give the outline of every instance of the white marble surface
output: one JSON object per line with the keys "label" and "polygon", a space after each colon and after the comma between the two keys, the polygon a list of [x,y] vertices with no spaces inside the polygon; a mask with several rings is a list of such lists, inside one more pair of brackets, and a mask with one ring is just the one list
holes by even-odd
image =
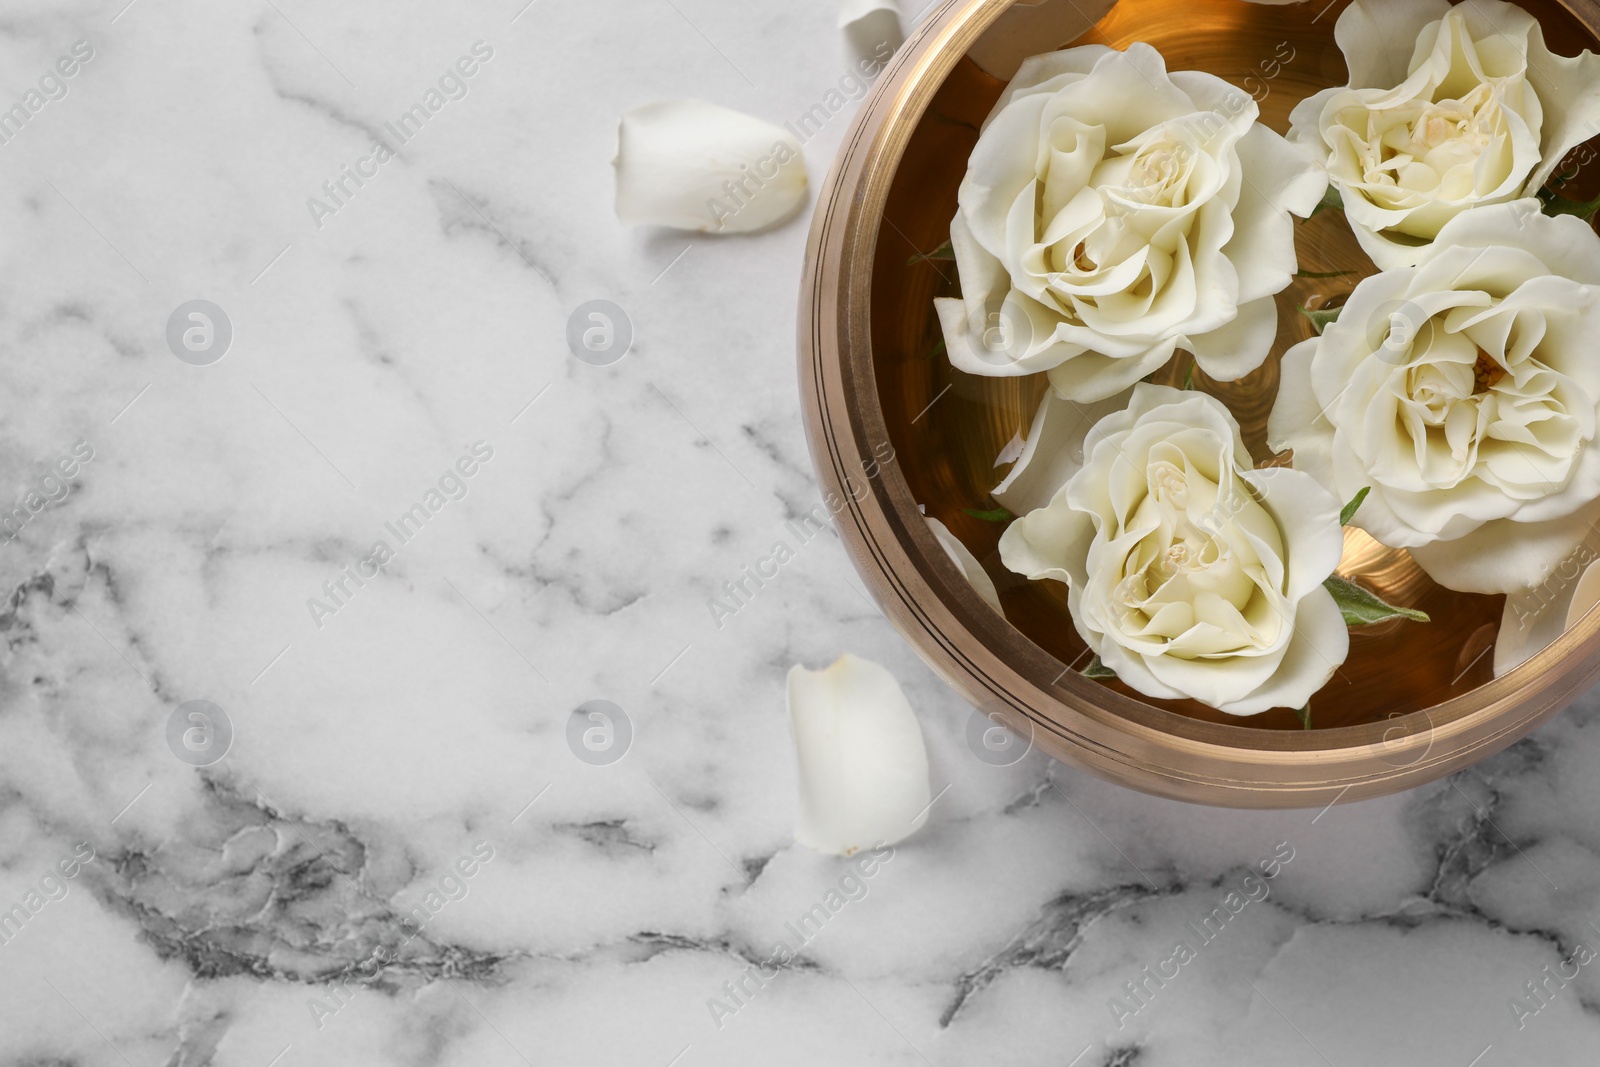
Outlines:
{"label": "white marble surface", "polygon": [[[0,551],[0,911],[21,907],[0,947],[0,1064],[124,1067],[595,1064],[1437,1065],[1588,1064],[1600,1039],[1600,967],[1560,985],[1543,972],[1600,943],[1600,731],[1592,698],[1502,757],[1416,793],[1314,813],[1228,814],[1142,797],[1031,757],[1004,770],[979,763],[962,740],[967,715],[864,600],[836,539],[818,537],[720,631],[704,605],[817,500],[800,429],[792,339],[805,219],[750,240],[630,233],[613,221],[609,161],[618,114],[643,100],[691,94],[782,122],[822,99],[844,70],[832,5],[695,0],[436,4],[11,0],[0,19],[1,100],[17,100],[82,39],[95,54],[0,150],[0,469],[9,508],[81,442],[94,453]],[[924,723],[940,796],[927,827],[864,880],[792,843],[795,766],[781,699],[784,670],[851,650],[900,675]],[[494,54],[404,149],[317,228],[305,203],[481,39]],[[494,453],[386,567],[315,625],[306,602],[339,577],[478,440]],[[567,315],[596,297],[625,307],[637,336],[626,359],[598,369],[567,354]],[[175,359],[163,333],[174,308],[199,297],[223,307],[236,334],[224,359],[202,368]],[[236,734],[225,760],[196,770],[169,750],[166,725],[178,705],[199,698],[224,708]],[[624,707],[635,735],[620,763],[590,767],[565,742],[570,711],[593,698]],[[723,989],[839,885],[855,895],[811,935],[793,966],[733,1001]],[[1140,1003],[1122,991],[1181,942],[1196,951]],[[1205,945],[1192,931],[1235,890],[1259,892]],[[847,120],[838,117],[807,148],[819,184]],[[1519,1020],[1510,1003],[1538,979],[1550,1002]],[[1294,857],[1269,883],[1245,877],[1284,848]]]}

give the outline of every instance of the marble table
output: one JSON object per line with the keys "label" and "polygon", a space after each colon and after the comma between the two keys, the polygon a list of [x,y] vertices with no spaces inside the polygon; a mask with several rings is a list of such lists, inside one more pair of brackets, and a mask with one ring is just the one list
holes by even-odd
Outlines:
{"label": "marble table", "polygon": [[[818,501],[798,417],[793,320],[806,219],[750,239],[629,231],[614,220],[609,162],[620,112],[647,99],[696,96],[784,123],[838,89],[845,63],[832,4],[682,0],[378,3],[14,0],[0,25],[5,78],[0,116],[0,400],[6,541],[0,548],[0,1065],[115,1067],[598,1064],[1302,1065],[1448,1067],[1594,1063],[1600,995],[1600,731],[1592,696],[1510,752],[1415,793],[1315,812],[1225,813],[1143,797],[1031,756],[996,768],[967,749],[968,707],[932,677],[865,598],[835,535],[816,536],[729,619],[706,605]],[[927,827],[867,868],[794,845],[795,769],[782,688],[790,664],[823,665],[850,650],[896,672],[924,723],[938,796]],[[568,318],[593,299],[620,306],[634,335],[625,359],[597,367],[568,353]],[[822,182],[853,101],[805,145],[813,183]],[[780,940],[797,950],[783,970],[758,968]]]}

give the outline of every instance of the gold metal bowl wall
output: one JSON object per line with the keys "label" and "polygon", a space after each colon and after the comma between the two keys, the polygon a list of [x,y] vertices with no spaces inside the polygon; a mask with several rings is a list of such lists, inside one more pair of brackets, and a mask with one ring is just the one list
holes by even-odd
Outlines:
{"label": "gold metal bowl wall", "polygon": [[[1282,133],[1298,100],[1346,76],[1331,30],[1346,0],[1271,6],[1232,0],[1119,0],[1087,33],[1048,37],[1051,5],[1090,6],[1087,1],[948,0],[903,47],[856,118],[822,193],[811,232],[800,311],[800,367],[809,442],[824,487],[844,503],[837,524],[852,559],[887,616],[939,674],[968,699],[1054,758],[1138,789],[1185,800],[1242,807],[1314,806],[1388,793],[1433,779],[1499,751],[1566,706],[1600,675],[1600,611],[1592,612],[1547,649],[1499,680],[1490,667],[1503,598],[1456,593],[1434,585],[1410,560],[1351,529],[1340,571],[1433,616],[1432,624],[1392,624],[1353,633],[1347,664],[1313,700],[1315,730],[1305,730],[1287,710],[1236,719],[1191,702],[1149,702],[1125,687],[1082,678],[1085,648],[1067,620],[1062,589],[1009,575],[997,560],[998,527],[964,513],[987,505],[996,455],[1034,413],[1043,384],[1032,379],[980,379],[955,371],[941,352],[932,299],[955,292],[953,265],[907,262],[946,241],[960,180],[980,126],[1021,56],[1078,43],[1152,43],[1173,69],[1203,69],[1256,96],[1264,122]],[[1263,426],[1277,388],[1278,357],[1309,330],[1294,305],[1340,297],[1373,267],[1331,212],[1298,226],[1302,270],[1354,272],[1343,282],[1300,280],[1280,297],[1280,337],[1266,366],[1240,383],[1196,383],[1231,406],[1259,460],[1267,458]],[[1600,0],[1541,0],[1522,4],[1543,22],[1547,40],[1560,53],[1599,47]],[[995,577],[1008,618],[998,616],[977,596],[929,533],[918,504],[950,526]],[[995,41],[1009,22],[1012,41]]]}

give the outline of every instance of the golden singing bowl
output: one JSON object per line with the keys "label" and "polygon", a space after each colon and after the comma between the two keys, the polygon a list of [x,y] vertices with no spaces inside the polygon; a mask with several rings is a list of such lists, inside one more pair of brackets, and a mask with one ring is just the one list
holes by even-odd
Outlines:
{"label": "golden singing bowl", "polygon": [[[1590,613],[1521,667],[1494,679],[1491,654],[1505,598],[1455,592],[1435,585],[1410,559],[1351,528],[1340,570],[1394,602],[1428,611],[1432,623],[1395,622],[1353,631],[1348,660],[1312,702],[1312,730],[1286,710],[1235,718],[1193,702],[1150,700],[1125,687],[1080,676],[1089,655],[1066,613],[1064,587],[1010,575],[997,556],[1000,526],[967,513],[992,507],[996,457],[1033,416],[1043,379],[978,378],[955,371],[943,353],[931,301],[958,292],[953,263],[910,261],[947,241],[957,190],[979,128],[1022,57],[1074,44],[1148,42],[1164,53],[1170,69],[1202,69],[1218,75],[1257,98],[1262,121],[1282,134],[1296,102],[1347,77],[1332,29],[1347,0],[1269,6],[1237,0],[947,0],[901,48],[853,124],[821,195],[809,240],[800,312],[799,357],[809,444],[847,551],[888,618],[946,681],[986,714],[1062,762],[1147,792],[1195,802],[1244,807],[1317,806],[1393,792],[1442,776],[1504,748],[1568,705],[1600,675],[1600,611]],[[1277,390],[1280,355],[1311,330],[1295,306],[1340,301],[1372,267],[1335,211],[1296,225],[1301,270],[1343,277],[1298,280],[1279,297],[1280,335],[1267,365],[1238,383],[1195,382],[1233,410],[1258,461],[1268,462],[1264,424]],[[1600,0],[1526,0],[1552,47],[1564,54],[1599,48]],[[1005,619],[982,601],[930,533],[918,505],[947,525],[977,556],[1000,590]],[[1593,196],[1593,175],[1582,174],[1572,195]],[[1177,385],[1187,358],[1164,372]]]}

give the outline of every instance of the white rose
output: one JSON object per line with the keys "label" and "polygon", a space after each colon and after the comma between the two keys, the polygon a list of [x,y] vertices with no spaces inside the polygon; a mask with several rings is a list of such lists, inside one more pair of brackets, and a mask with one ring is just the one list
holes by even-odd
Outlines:
{"label": "white rose", "polygon": [[1468,208],[1516,200],[1538,191],[1570,149],[1600,131],[1600,57],[1587,51],[1575,59],[1556,55],[1546,47],[1539,21],[1520,8],[1500,0],[1476,0],[1453,7],[1445,0],[1355,0],[1338,19],[1336,37],[1350,69],[1349,85],[1323,91],[1301,103],[1292,114],[1292,138],[1317,152],[1342,196],[1347,217],[1364,250],[1381,269],[1415,264],[1446,222]]}
{"label": "white rose", "polygon": [[1268,423],[1273,448],[1293,447],[1295,468],[1306,470],[1344,499],[1370,485],[1372,489],[1353,520],[1383,543],[1406,548],[1439,584],[1467,592],[1502,593],[1537,585],[1600,518],[1600,448],[1594,447],[1600,412],[1600,303],[1600,237],[1575,217],[1546,218],[1530,199],[1464,213],[1448,223],[1418,265],[1371,276],[1356,287],[1336,322],[1284,355],[1279,395]]}
{"label": "white rose", "polygon": [[1099,420],[1085,438],[1082,463],[1047,506],[1014,521],[1000,541],[1005,566],[1034,579],[1053,579],[1067,583],[1069,609],[1080,636],[1121,681],[1147,696],[1166,699],[1193,698],[1224,712],[1250,716],[1276,707],[1301,708],[1328,681],[1348,652],[1348,631],[1339,607],[1323,584],[1339,563],[1343,548],[1339,501],[1307,474],[1286,468],[1254,470],[1237,425],[1223,404],[1204,394],[1139,383],[1126,410]]}
{"label": "white rose", "polygon": [[1158,51],[1136,43],[1125,52],[1089,45],[1027,59],[990,115],[970,158],[950,233],[963,297],[935,301],[951,360],[958,369],[981,375],[1010,376],[1045,371],[1061,395],[1092,402],[1116,394],[1162,366],[1178,347],[1193,353],[1208,376],[1234,381],[1262,365],[1277,333],[1275,294],[1287,286],[1297,268],[1291,212],[1307,215],[1327,186],[1313,159],[1256,121],[1258,108],[1249,95],[1213,75],[1191,71],[1168,73]]}

